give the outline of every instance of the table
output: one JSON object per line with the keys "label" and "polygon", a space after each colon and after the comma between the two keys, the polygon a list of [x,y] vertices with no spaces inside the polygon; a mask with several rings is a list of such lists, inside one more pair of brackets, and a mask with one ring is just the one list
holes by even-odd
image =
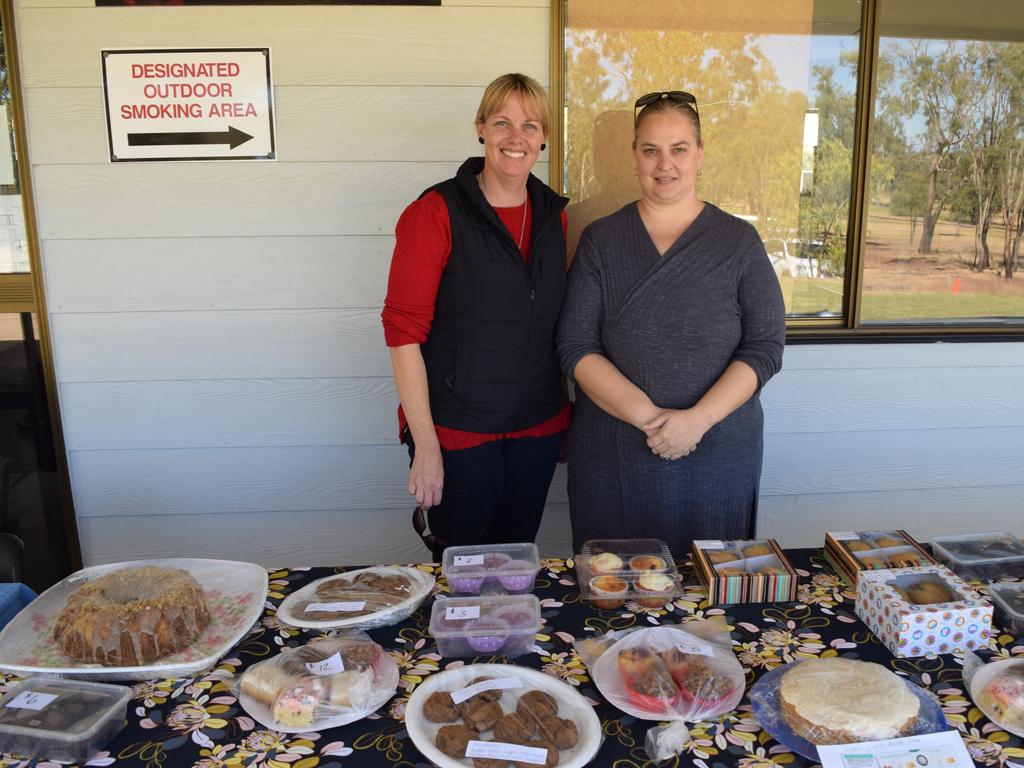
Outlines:
{"label": "table", "polygon": [[17,613],[35,599],[37,595],[34,591],[24,584],[18,583],[0,583],[0,628],[4,627]]}
{"label": "table", "polygon": [[[650,765],[643,748],[644,734],[654,723],[633,719],[605,702],[590,681],[585,667],[571,647],[572,639],[589,633],[724,614],[732,629],[735,652],[747,676],[747,689],[762,673],[795,659],[839,654],[882,663],[937,695],[949,722],[959,728],[976,765],[1000,768],[1024,764],[1024,741],[993,726],[972,704],[964,691],[958,659],[951,655],[934,658],[894,659],[853,613],[853,593],[844,586],[818,550],[790,550],[788,554],[801,575],[798,603],[709,606],[688,562],[680,564],[688,587],[669,609],[649,609],[630,604],[618,611],[598,611],[580,598],[571,561],[544,559],[535,592],[541,602],[545,625],[537,639],[538,651],[515,659],[513,663],[539,669],[574,686],[596,705],[606,738],[593,765],[621,768]],[[242,711],[225,677],[278,652],[281,645],[302,645],[310,635],[280,624],[274,613],[283,598],[309,581],[351,568],[303,568],[270,571],[268,607],[255,629],[219,662],[214,671],[194,678],[151,681],[134,685],[126,729],[88,766],[122,768],[325,768],[427,765],[408,737],[402,721],[409,695],[425,677],[453,663],[473,660],[440,659],[427,630],[431,599],[404,623],[368,632],[399,662],[403,679],[395,698],[367,720],[315,734],[281,734],[263,729]],[[696,765],[702,768],[800,768],[810,762],[778,745],[759,727],[745,697],[738,710],[718,722],[691,724],[692,739],[680,759],[662,765]],[[998,633],[988,656],[1024,658],[1024,641]],[[0,768],[29,768],[36,763],[0,759]],[[439,565],[417,566],[440,576]],[[500,657],[480,657],[476,662],[503,661]]]}

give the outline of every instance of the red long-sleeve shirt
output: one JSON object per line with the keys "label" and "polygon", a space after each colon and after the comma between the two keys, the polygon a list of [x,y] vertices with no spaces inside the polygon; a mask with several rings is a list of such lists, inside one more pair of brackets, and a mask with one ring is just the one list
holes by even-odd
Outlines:
{"label": "red long-sleeve shirt", "polygon": [[[407,206],[396,227],[396,244],[392,260],[382,318],[386,344],[390,347],[424,343],[428,337],[434,316],[436,299],[441,278],[451,253],[451,234],[449,213],[443,197],[438,191],[432,191]],[[441,448],[448,450],[468,449],[495,439],[550,436],[565,430],[569,423],[569,408],[567,404],[557,415],[529,428],[507,433],[481,433],[450,428],[434,424]],[[525,260],[529,261],[531,242],[532,205],[493,209],[517,242]],[[399,435],[402,440],[407,422],[401,405],[398,409]],[[568,226],[564,209],[562,215],[563,234]]]}

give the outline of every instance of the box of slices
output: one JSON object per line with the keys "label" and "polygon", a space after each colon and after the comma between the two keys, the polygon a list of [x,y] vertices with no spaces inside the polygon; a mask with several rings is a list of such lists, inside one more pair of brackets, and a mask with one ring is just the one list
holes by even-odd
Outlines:
{"label": "box of slices", "polygon": [[699,580],[706,587],[710,603],[725,604],[792,601],[796,599],[798,575],[774,539],[757,540],[695,540],[693,544],[693,561]]}

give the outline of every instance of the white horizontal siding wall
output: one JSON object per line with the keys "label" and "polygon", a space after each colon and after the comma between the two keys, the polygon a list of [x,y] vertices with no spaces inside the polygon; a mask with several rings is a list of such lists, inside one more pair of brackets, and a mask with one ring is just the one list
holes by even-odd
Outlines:
{"label": "white horizontal siding wall", "polygon": [[[93,8],[91,0],[19,0],[17,20],[46,292],[74,499],[87,563],[164,555],[235,557],[267,563],[311,564],[409,561],[426,554],[410,530],[406,455],[395,439],[395,397],[379,321],[397,215],[408,201],[478,150],[470,123],[483,86],[498,73],[520,69],[548,82],[548,0],[464,0],[437,8],[289,6]],[[760,530],[790,546],[819,544],[826,529],[903,526],[925,539],[938,530],[1006,528],[1023,533],[1024,448],[1024,344],[790,346],[784,371],[765,389],[766,435]],[[272,46],[279,162],[108,164],[99,62],[102,47]],[[567,553],[569,544],[564,472],[558,471],[540,541],[546,553]]]}
{"label": "white horizontal siding wall", "polygon": [[[471,122],[484,85],[503,71],[524,71],[548,83],[549,15],[547,0],[449,2],[435,8],[287,6],[94,8],[91,0],[20,0],[16,16],[46,293],[74,499],[86,563],[154,555],[202,555],[305,564],[409,561],[427,554],[410,528],[406,454],[396,441],[395,396],[379,318],[393,243],[393,225],[404,206],[428,186],[451,175],[465,157],[479,152]],[[102,48],[271,46],[279,159],[275,162],[109,164],[99,63]],[[541,540],[547,552],[564,552],[568,531],[564,478],[556,483]],[[537,174],[547,177],[546,157]]]}

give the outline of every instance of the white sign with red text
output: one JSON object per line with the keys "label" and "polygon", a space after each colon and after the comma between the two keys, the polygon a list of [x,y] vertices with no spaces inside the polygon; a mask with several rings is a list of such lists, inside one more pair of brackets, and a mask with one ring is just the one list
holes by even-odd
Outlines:
{"label": "white sign with red text", "polygon": [[276,159],[270,52],[269,48],[227,48],[223,49],[177,49],[105,50],[101,51],[111,161]]}

